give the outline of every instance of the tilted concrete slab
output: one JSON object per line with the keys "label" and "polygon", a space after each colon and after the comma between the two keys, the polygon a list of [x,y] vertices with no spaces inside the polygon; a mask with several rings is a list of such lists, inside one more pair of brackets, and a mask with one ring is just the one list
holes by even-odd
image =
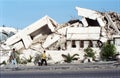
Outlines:
{"label": "tilted concrete slab", "polygon": [[[103,18],[101,14],[99,12],[88,9],[77,7],[76,6],[76,10],[78,11],[78,16],[81,16],[92,19],[93,20],[97,20],[100,25],[101,26],[105,26],[105,24],[102,19]],[[82,18],[82,24],[83,22],[84,26],[88,26],[88,24],[86,20],[84,19],[86,18]]]}
{"label": "tilted concrete slab", "polygon": [[[25,48],[27,48],[31,45],[33,38],[34,37],[42,33],[43,34],[49,34],[49,33],[54,31],[55,27],[57,26],[57,22],[55,21],[51,18],[47,16],[44,17],[36,22],[30,25],[21,31],[14,35],[8,39],[7,40],[5,43],[8,45],[13,45],[17,43],[18,42],[22,42]],[[42,32],[39,31],[41,28]],[[46,31],[43,31],[43,29],[46,30]],[[46,29],[47,27],[47,30]],[[47,32],[48,31],[50,32]]]}
{"label": "tilted concrete slab", "polygon": [[85,28],[86,27],[88,26],[87,20],[84,18],[81,19],[81,20]]}
{"label": "tilted concrete slab", "polygon": [[54,34],[50,35],[49,35],[45,41],[43,45],[44,48],[47,48],[48,47],[60,39],[60,35]]}
{"label": "tilted concrete slab", "polygon": [[98,18],[98,17],[102,17],[101,16],[99,12],[88,9],[77,7],[76,6],[76,10],[78,11],[78,16],[81,16],[89,18],[94,20]]}

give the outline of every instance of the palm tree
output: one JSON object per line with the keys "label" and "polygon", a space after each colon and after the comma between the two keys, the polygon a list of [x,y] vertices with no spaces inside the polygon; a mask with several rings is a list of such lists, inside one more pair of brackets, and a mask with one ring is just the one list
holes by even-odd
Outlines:
{"label": "palm tree", "polygon": [[80,56],[77,54],[72,55],[72,57],[69,53],[66,55],[62,54],[62,56],[65,60],[64,61],[68,63],[71,63],[73,59],[74,60],[75,60],[79,59],[74,56]]}

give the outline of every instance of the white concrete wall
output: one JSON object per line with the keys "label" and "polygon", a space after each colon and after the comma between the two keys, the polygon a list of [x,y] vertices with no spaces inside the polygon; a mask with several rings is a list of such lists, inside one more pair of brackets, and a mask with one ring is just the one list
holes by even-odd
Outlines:
{"label": "white concrete wall", "polygon": [[75,41],[77,51],[78,49],[79,51],[80,45],[80,41]]}
{"label": "white concrete wall", "polygon": [[71,41],[67,41],[67,50],[70,50],[71,48],[72,42]]}
{"label": "white concrete wall", "polygon": [[100,37],[100,27],[70,27],[72,28],[68,28],[67,31],[67,40],[98,40]]}
{"label": "white concrete wall", "polygon": [[[68,55],[66,54],[70,53],[70,55],[77,54],[79,54],[78,59],[79,57],[79,64],[84,58],[84,52],[85,54],[84,49],[78,49],[80,50],[75,49],[73,50],[68,50],[64,51],[62,50],[58,51],[54,50],[49,51],[51,50],[46,50],[47,55],[50,55],[54,63],[58,62],[61,63],[65,60],[64,59],[61,55],[63,54]],[[100,59],[99,52],[100,54],[100,49],[98,48],[91,48],[94,50],[96,58],[97,59],[99,60]]]}
{"label": "white concrete wall", "polygon": [[87,48],[89,44],[89,41],[84,41],[84,48]]}
{"label": "white concrete wall", "polygon": [[60,62],[60,63],[64,61],[64,57],[63,59],[62,54],[68,55],[66,54],[70,53],[70,55],[77,54],[79,54],[78,58],[81,58],[78,60],[83,60],[84,56],[83,58],[84,54],[84,53],[85,52],[76,50],[72,51],[67,50],[65,51],[61,51],[63,50],[59,51],[51,50],[52,51],[48,50],[46,51],[47,55],[50,55],[54,63],[56,62]]}
{"label": "white concrete wall", "polygon": [[93,45],[93,48],[96,48],[98,46],[97,41],[92,41]]}

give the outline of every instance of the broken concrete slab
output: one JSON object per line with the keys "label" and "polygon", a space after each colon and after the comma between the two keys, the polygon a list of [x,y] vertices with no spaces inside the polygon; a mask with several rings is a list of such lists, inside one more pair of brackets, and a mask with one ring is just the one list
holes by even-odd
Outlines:
{"label": "broken concrete slab", "polygon": [[76,6],[76,10],[78,11],[78,16],[82,16],[88,18],[95,20],[96,19],[99,17],[101,17],[101,14],[99,12],[88,9],[77,7]]}
{"label": "broken concrete slab", "polygon": [[46,48],[48,47],[60,39],[60,35],[54,34],[52,34],[48,36],[43,44],[43,47]]}
{"label": "broken concrete slab", "polygon": [[[53,20],[51,20],[53,19],[47,16],[44,17],[36,22],[30,25],[24,29],[20,32],[19,32],[13,36],[6,40],[8,41],[4,42],[8,45],[11,45],[16,44],[16,43],[21,41],[26,49],[27,48],[31,45],[31,44],[34,37],[40,34],[45,35],[45,34],[49,34],[54,31],[54,30],[57,25],[57,23]],[[40,30],[42,31],[39,31]]]}

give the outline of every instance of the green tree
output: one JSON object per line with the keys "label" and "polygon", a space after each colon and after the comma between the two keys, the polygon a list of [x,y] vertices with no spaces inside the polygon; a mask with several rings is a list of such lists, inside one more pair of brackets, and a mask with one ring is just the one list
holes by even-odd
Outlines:
{"label": "green tree", "polygon": [[109,61],[111,57],[112,58],[116,53],[116,48],[114,44],[110,44],[107,42],[105,43],[104,43],[101,49],[100,55],[101,55],[102,60],[106,60]]}
{"label": "green tree", "polygon": [[66,55],[62,54],[62,56],[65,60],[64,61],[68,63],[71,63],[73,59],[74,60],[75,60],[79,59],[74,56],[80,56],[77,54],[72,55],[72,57],[69,53]]}
{"label": "green tree", "polygon": [[95,53],[94,53],[92,48],[88,47],[85,49],[84,48],[85,53],[85,57],[88,57],[95,58]]}

